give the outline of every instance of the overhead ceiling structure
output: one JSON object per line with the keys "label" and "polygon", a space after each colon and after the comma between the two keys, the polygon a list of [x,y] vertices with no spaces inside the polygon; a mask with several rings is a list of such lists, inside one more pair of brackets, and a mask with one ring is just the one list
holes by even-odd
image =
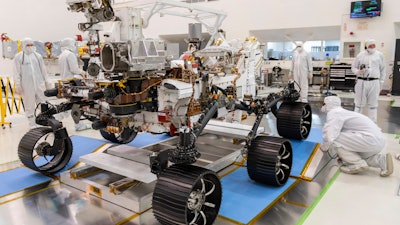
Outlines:
{"label": "overhead ceiling structure", "polygon": [[203,25],[210,34],[213,35],[217,33],[221,26],[223,21],[227,17],[227,13],[223,11],[205,7],[195,4],[191,4],[184,2],[179,2],[171,0],[144,0],[138,1],[127,0],[123,1],[119,1],[119,3],[115,3],[114,6],[121,6],[128,5],[133,7],[142,9],[143,23],[143,28],[146,28],[148,25],[151,17],[156,14],[160,14],[160,16],[167,15],[172,15],[186,18],[190,18]]}
{"label": "overhead ceiling structure", "polygon": [[[250,36],[255,36],[261,43],[272,42],[280,42],[303,41],[340,40],[340,26],[329,26],[327,27],[316,27],[294,28],[281,29],[257,30],[250,30]],[[168,42],[179,42],[183,40],[188,38],[188,34],[172,34],[168,35],[160,35],[160,38]],[[207,41],[210,37],[210,33],[202,33],[202,37]],[[400,22],[398,25],[400,28]]]}
{"label": "overhead ceiling structure", "polygon": [[330,40],[340,40],[340,26],[326,26],[322,27],[312,27],[294,28],[276,29],[254,30],[250,30],[250,36],[256,37],[259,41],[263,43],[270,42],[282,42],[305,41]]}
{"label": "overhead ceiling structure", "polygon": [[[177,43],[182,42],[188,39],[188,34],[169,34],[167,35],[159,35],[159,38],[167,42],[168,43]],[[202,33],[201,35],[203,40],[206,42],[211,38],[211,35],[208,33]]]}

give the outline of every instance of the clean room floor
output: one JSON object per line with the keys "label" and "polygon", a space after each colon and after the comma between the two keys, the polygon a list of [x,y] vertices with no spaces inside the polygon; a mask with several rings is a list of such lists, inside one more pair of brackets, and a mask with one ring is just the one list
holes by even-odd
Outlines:
{"label": "clean room floor", "polygon": [[[332,182],[327,184],[313,203],[313,209],[305,212],[298,224],[311,225],[357,224],[370,225],[375,225],[379,224],[392,225],[400,224],[400,214],[398,213],[400,208],[400,161],[393,158],[394,160],[394,173],[390,176],[385,178],[379,176],[379,169],[371,169],[358,175],[349,175],[340,172],[336,178],[331,178]],[[384,151],[389,152],[394,156],[400,153],[400,138],[398,135],[400,131],[400,107],[390,107],[390,98],[381,97],[379,102],[378,119],[378,124],[387,137],[387,143]],[[342,98],[345,108],[353,110],[352,98]],[[400,97],[393,97],[398,101]]]}
{"label": "clean room floor", "polygon": [[[338,167],[334,162],[322,173],[316,177],[316,181],[299,184],[297,188],[282,199],[254,224],[286,224],[326,225],[340,224],[344,225],[351,224],[375,225],[379,224],[392,225],[400,224],[400,195],[399,191],[400,179],[400,161],[394,160],[395,172],[389,177],[383,178],[379,176],[379,171],[374,169],[370,170],[358,175],[349,175],[338,172]],[[0,198],[0,224],[14,225],[27,224],[86,224],[157,224],[149,211],[138,217],[128,210],[98,199],[68,186],[55,181],[27,195],[28,191],[14,194],[5,198]],[[20,139],[28,130],[27,121],[23,115],[14,115],[5,119],[14,123],[11,128],[0,129],[0,171],[20,166],[17,154],[17,147]],[[400,152],[399,137],[395,135],[400,133],[400,107],[390,107],[392,98],[400,99],[396,97],[382,97],[379,104],[378,123],[387,137],[388,142],[385,150],[395,155]],[[325,115],[321,114],[319,110],[322,104],[322,98],[317,96],[309,98],[313,111],[313,127],[321,128],[325,120]],[[101,139],[99,132],[94,130],[89,130],[77,132],[73,129],[72,119],[68,118],[63,120],[70,135],[78,135]],[[352,109],[352,93],[340,94],[345,108]],[[218,218],[214,224],[220,225],[237,224]],[[296,198],[296,201],[289,201]]]}

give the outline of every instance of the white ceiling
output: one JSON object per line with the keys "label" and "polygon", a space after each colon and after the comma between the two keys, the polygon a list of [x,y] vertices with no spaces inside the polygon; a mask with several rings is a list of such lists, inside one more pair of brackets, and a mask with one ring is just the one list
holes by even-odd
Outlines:
{"label": "white ceiling", "polygon": [[270,42],[275,42],[298,41],[306,41],[329,40],[340,40],[340,26],[326,26],[324,27],[310,27],[296,28],[280,29],[258,30],[250,30],[250,36],[255,36],[259,41],[263,43]]}

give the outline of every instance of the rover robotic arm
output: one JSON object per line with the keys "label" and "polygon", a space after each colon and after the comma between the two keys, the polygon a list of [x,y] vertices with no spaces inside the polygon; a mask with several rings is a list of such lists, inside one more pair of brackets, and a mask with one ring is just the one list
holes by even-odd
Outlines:
{"label": "rover robotic arm", "polygon": [[69,10],[73,12],[83,12],[88,21],[78,24],[78,28],[83,32],[88,32],[87,44],[89,51],[90,58],[88,64],[87,70],[88,74],[95,77],[98,76],[101,70],[100,53],[100,42],[99,31],[104,29],[100,23],[103,22],[112,21],[116,19],[113,9],[111,5],[111,0],[66,0],[67,5]]}
{"label": "rover robotic arm", "polygon": [[106,22],[115,19],[113,8],[111,6],[111,0],[67,0],[66,2],[69,6],[68,10],[75,12],[84,12],[85,16],[88,20],[88,22],[79,24],[79,28],[81,31],[85,31],[92,27],[95,24],[101,22]]}

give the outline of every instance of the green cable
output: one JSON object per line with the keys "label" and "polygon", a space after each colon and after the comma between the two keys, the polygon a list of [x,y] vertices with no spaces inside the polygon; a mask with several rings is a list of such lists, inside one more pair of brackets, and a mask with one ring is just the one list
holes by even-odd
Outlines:
{"label": "green cable", "polygon": [[340,170],[337,170],[333,177],[332,177],[324,187],[320,193],[313,202],[310,207],[308,207],[306,211],[305,211],[297,222],[296,225],[302,225],[314,209],[328,190],[332,185],[339,175],[340,174]]}

